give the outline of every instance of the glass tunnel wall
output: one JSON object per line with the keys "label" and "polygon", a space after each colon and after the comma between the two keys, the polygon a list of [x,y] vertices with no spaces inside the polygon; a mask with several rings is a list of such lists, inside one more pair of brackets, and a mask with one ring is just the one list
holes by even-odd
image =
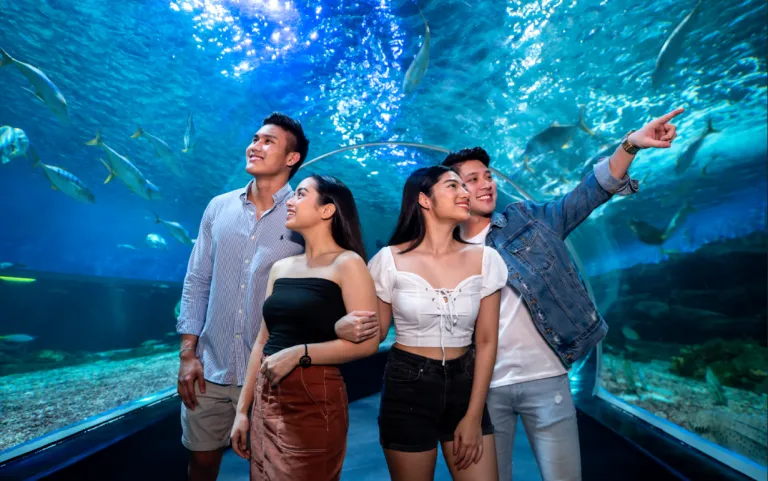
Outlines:
{"label": "glass tunnel wall", "polygon": [[[765,470],[768,357],[766,346],[766,61],[766,3],[756,0],[733,2],[661,1],[639,6],[629,2],[461,2],[387,0],[327,3],[260,0],[197,0],[146,2],[0,0],[0,46],[4,51],[0,73],[0,306],[0,460],[17,455],[47,435],[62,436],[173,392],[178,364],[174,311],[202,213],[211,197],[246,185],[243,152],[264,116],[275,110],[300,118],[310,138],[310,159],[345,146],[374,142],[408,142],[450,149],[483,145],[490,154],[501,192],[499,206],[530,196],[541,202],[555,200],[576,186],[601,155],[609,155],[625,133],[679,106],[687,110],[675,121],[679,134],[670,150],[641,151],[629,172],[641,185],[637,195],[615,198],[594,212],[568,239],[581,272],[611,329],[603,343],[597,394],[707,451],[726,453],[744,469]],[[294,185],[310,172],[336,175],[354,191],[361,214],[369,257],[386,242],[397,215],[404,181],[414,168],[439,162],[445,154],[417,146],[388,145],[340,152],[307,166],[290,182]],[[405,71],[429,56],[418,84]],[[134,178],[116,171],[123,158],[136,168]]]}

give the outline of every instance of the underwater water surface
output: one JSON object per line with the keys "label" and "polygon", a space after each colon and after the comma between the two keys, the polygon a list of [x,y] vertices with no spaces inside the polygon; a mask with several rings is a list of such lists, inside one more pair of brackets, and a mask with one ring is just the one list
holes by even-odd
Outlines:
{"label": "underwater water surface", "polygon": [[[768,352],[766,345],[767,83],[765,50],[768,8],[761,0],[658,2],[598,1],[340,1],[214,0],[132,1],[0,0],[0,48],[6,52],[0,70],[0,301],[0,450],[5,450],[175,384],[174,309],[203,210],[213,196],[246,185],[244,150],[265,115],[278,110],[301,119],[310,140],[309,160],[349,145],[394,142],[332,154],[302,169],[292,185],[310,173],[334,174],[350,186],[358,201],[369,256],[387,239],[397,216],[403,182],[412,169],[441,161],[444,150],[483,145],[499,173],[500,204],[527,197],[546,202],[571,190],[601,155],[609,155],[625,133],[677,107],[687,109],[677,120],[678,136],[671,149],[640,152],[629,172],[640,181],[640,193],[606,203],[571,235],[572,252],[610,328],[604,347],[602,386],[610,393],[765,467]],[[115,154],[128,159],[154,188],[142,190],[110,175],[105,163]],[[408,67],[429,58],[419,83],[404,81]],[[26,66],[42,70],[50,82],[42,82]],[[125,380],[106,389],[103,379]]]}

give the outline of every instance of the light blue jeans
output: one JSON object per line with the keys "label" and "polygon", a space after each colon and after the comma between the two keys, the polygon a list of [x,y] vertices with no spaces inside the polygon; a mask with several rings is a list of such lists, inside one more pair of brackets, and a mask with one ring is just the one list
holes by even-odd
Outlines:
{"label": "light blue jeans", "polygon": [[494,428],[499,476],[500,481],[512,480],[513,450],[518,414],[522,421],[542,476],[543,481],[581,481],[581,463],[576,414],[567,374],[560,376],[525,382],[490,389],[487,399],[487,405]]}

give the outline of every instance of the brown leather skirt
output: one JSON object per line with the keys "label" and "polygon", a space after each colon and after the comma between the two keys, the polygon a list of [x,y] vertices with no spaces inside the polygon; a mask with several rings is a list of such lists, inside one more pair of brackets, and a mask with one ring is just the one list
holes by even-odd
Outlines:
{"label": "brown leather skirt", "polygon": [[348,400],[345,384],[338,368],[333,366],[311,366],[307,368],[297,367],[275,387],[269,387],[269,381],[260,374],[256,381],[252,411],[250,439],[251,446],[250,479],[254,481],[324,481],[339,480],[346,451],[348,424]]}

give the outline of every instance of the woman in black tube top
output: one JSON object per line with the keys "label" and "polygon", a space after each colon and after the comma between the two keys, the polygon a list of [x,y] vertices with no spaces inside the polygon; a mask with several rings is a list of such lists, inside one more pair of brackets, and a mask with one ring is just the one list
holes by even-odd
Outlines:
{"label": "woman in black tube top", "polygon": [[[374,354],[378,348],[378,336],[358,344],[338,339],[334,331],[335,321],[354,310],[376,311],[377,302],[374,284],[366,264],[359,219],[353,196],[347,187],[334,177],[314,175],[302,181],[289,201],[286,227],[301,234],[305,241],[305,254],[278,261],[271,269],[261,328],[252,351],[231,437],[232,445],[237,454],[251,461],[251,480],[319,481],[340,479],[342,465],[346,450],[348,411],[346,388],[337,365]],[[251,438],[249,447],[246,441],[249,429]]]}

